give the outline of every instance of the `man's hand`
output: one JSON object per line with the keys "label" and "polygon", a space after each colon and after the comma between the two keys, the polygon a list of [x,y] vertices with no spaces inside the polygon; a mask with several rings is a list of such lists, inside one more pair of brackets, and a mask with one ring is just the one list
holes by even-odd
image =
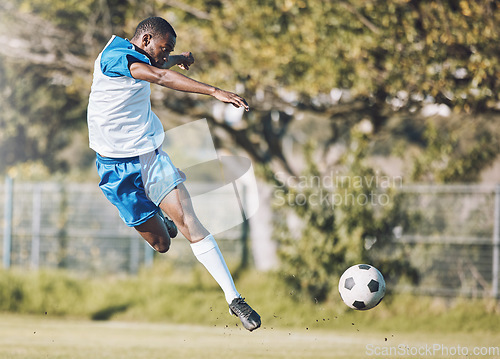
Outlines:
{"label": "man's hand", "polygon": [[245,99],[234,93],[226,91],[216,88],[216,89],[212,96],[218,100],[223,102],[225,103],[229,103],[238,108],[243,107],[244,107],[245,111],[249,111],[249,106],[246,101]]}
{"label": "man's hand", "polygon": [[176,65],[180,67],[181,69],[185,70],[189,70],[189,68],[194,62],[194,58],[191,52],[184,52],[179,55],[170,55],[167,62],[166,61],[162,67],[164,69],[169,69],[174,66]]}
{"label": "man's hand", "polygon": [[184,52],[179,55],[178,56],[178,61],[177,65],[182,69],[185,70],[189,70],[189,68],[194,62],[194,58],[191,52]]}

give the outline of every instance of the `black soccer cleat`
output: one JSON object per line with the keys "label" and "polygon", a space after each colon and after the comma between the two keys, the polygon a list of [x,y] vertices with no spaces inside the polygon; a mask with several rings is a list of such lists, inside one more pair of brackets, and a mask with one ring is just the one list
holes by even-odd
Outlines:
{"label": "black soccer cleat", "polygon": [[167,217],[165,217],[165,222],[170,238],[174,238],[177,236],[178,232],[177,226],[175,224],[172,220]]}
{"label": "black soccer cleat", "polygon": [[255,311],[245,302],[244,298],[238,297],[233,300],[229,306],[229,310],[232,315],[238,316],[241,321],[243,325],[247,330],[252,331],[260,327],[261,325],[261,319],[259,314]]}
{"label": "black soccer cleat", "polygon": [[166,216],[162,214],[161,214],[166,225],[170,238],[174,238],[177,236],[178,232],[177,226],[175,224],[171,219]]}

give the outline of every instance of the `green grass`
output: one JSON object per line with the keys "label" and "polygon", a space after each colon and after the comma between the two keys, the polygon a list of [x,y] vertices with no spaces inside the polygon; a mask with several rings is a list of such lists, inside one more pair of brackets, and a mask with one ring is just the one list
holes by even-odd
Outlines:
{"label": "green grass", "polygon": [[[49,358],[94,359],[171,358],[201,358],[205,359],[226,358],[264,359],[269,358],[321,358],[354,359],[376,357],[366,352],[369,348],[381,350],[392,347],[420,348],[426,345],[432,347],[437,344],[447,348],[466,347],[470,350],[475,347],[488,348],[493,355],[485,355],[480,358],[498,358],[494,348],[499,348],[498,335],[490,333],[460,333],[435,335],[431,333],[366,332],[358,329],[345,330],[291,329],[277,329],[263,328],[251,333],[243,329],[235,327],[187,325],[122,321],[98,321],[58,318],[47,316],[28,316],[4,314],[0,316],[0,357],[6,359],[28,359]],[[440,351],[431,358],[451,358],[460,356],[443,355]]]}
{"label": "green grass", "polygon": [[[25,272],[13,270],[0,272],[0,312],[42,316],[46,318],[63,317],[99,321],[121,321],[203,325],[216,328],[227,327],[238,329],[238,319],[230,316],[222,293],[219,287],[203,268],[181,271],[166,265],[156,265],[150,269],[144,269],[138,276],[128,277],[111,276],[83,277],[60,271]],[[332,295],[330,301],[323,303],[314,303],[299,297],[285,288],[277,275],[270,273],[259,273],[248,271],[236,278],[237,287],[250,304],[261,314],[265,329],[334,330],[344,332],[382,332],[470,333],[479,332],[500,334],[500,303],[486,299],[449,299],[389,293],[379,306],[369,311],[359,312],[348,309],[341,301],[338,295]]]}
{"label": "green grass", "polygon": [[[335,294],[327,303],[313,303],[289,292],[276,274],[247,271],[236,278],[237,287],[262,316],[263,327],[251,334],[242,328],[238,319],[230,316],[222,292],[203,268],[181,271],[166,265],[156,265],[134,277],[116,276],[84,277],[61,271],[26,272],[17,270],[0,271],[0,358],[118,358],[122,359],[135,358],[344,358],[397,357],[389,355],[369,355],[368,346],[380,349],[430,346],[498,348],[500,331],[500,304],[491,300],[447,299],[389,293],[379,306],[369,311],[359,312],[348,309]],[[448,358],[460,357],[433,354],[432,358]],[[500,358],[496,353],[480,358]],[[415,357],[408,354],[398,357]]]}

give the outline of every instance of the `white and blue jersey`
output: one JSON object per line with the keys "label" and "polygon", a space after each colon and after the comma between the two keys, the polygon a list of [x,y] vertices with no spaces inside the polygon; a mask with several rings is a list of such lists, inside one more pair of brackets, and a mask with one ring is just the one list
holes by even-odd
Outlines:
{"label": "white and blue jersey", "polygon": [[135,50],[134,45],[127,40],[113,36],[95,61],[93,81],[89,100],[87,116],[90,147],[102,156],[116,158],[123,158],[141,155],[155,150],[162,144],[164,137],[164,131],[161,122],[151,109],[150,94],[150,82],[134,79],[131,75],[129,67],[134,62],[150,63],[149,57]]}
{"label": "white and blue jersey", "polygon": [[151,92],[149,82],[134,79],[131,75],[129,65],[135,62],[150,64],[149,58],[135,50],[134,45],[127,40],[113,36],[95,61],[94,74],[88,108],[89,145],[97,154],[96,165],[101,179],[99,186],[108,200],[118,208],[121,217],[128,226],[137,226],[151,218],[158,212],[160,203],[169,192],[185,180],[184,174],[173,165],[168,155],[160,149],[164,138],[164,131],[161,122],[151,109],[150,96]]}

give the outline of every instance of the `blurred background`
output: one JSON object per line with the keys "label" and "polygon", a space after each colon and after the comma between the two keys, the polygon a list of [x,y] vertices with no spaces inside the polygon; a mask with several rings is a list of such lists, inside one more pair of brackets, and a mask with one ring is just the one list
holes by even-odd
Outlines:
{"label": "blurred background", "polygon": [[[490,310],[498,314],[500,242],[500,2],[493,0],[367,0],[322,1],[318,0],[249,1],[245,0],[3,0],[0,4],[0,205],[3,276],[49,269],[72,273],[81,277],[134,276],[159,264],[188,269],[198,265],[185,242],[176,239],[168,255],[156,256],[132,229],[126,227],[98,188],[94,154],[88,147],[86,113],[94,60],[113,34],[130,39],[138,22],[149,16],[162,16],[173,25],[178,35],[175,52],[192,51],[196,62],[185,75],[243,95],[252,109],[244,114],[210,98],[152,86],[152,105],[167,130],[205,117],[218,154],[250,158],[259,192],[241,193],[243,203],[258,197],[259,211],[238,225],[216,236],[236,278],[249,271],[274,275],[287,293],[309,303],[326,303],[339,300],[336,288],[340,274],[352,264],[368,262],[379,268],[386,278],[390,293],[440,298],[489,298]],[[198,212],[210,212],[216,205],[224,209],[224,200],[199,206]],[[5,292],[2,310],[16,310],[8,304],[11,292]],[[207,179],[190,178],[194,187]]]}

